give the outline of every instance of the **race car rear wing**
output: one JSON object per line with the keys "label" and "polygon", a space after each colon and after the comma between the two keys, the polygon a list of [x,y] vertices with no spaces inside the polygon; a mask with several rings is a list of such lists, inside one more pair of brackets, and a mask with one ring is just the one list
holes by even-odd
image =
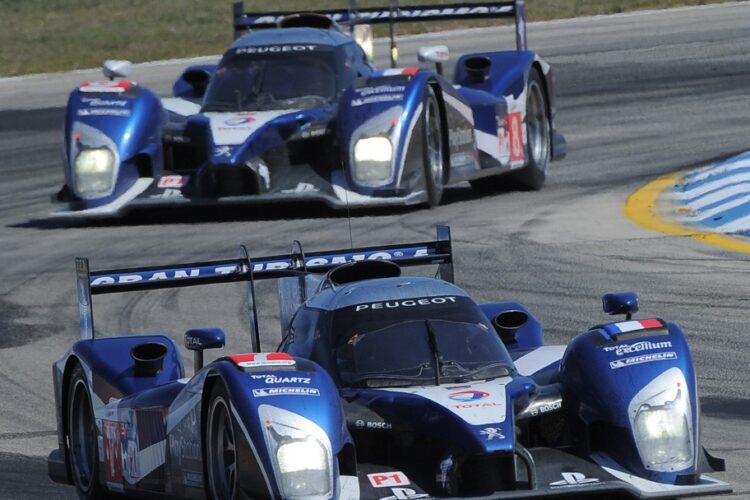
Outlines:
{"label": "race car rear wing", "polygon": [[245,247],[240,246],[240,258],[233,259],[133,268],[90,271],[88,259],[79,257],[75,258],[77,277],[77,290],[81,339],[95,339],[92,296],[102,294],[172,288],[234,282],[247,282],[250,321],[253,331],[253,349],[257,352],[260,346],[253,284],[254,280],[293,277],[302,278],[311,273],[324,273],[344,263],[366,260],[389,260],[403,266],[438,265],[438,276],[445,281],[454,282],[454,275],[450,228],[446,226],[437,226],[436,240],[432,241],[315,252],[305,254],[300,243],[296,241],[290,254],[255,258],[250,258]]}
{"label": "race car rear wing", "polygon": [[390,0],[389,7],[374,7],[358,8],[356,0],[350,0],[349,8],[318,11],[257,12],[249,13],[244,11],[244,2],[238,1],[233,3],[234,31],[235,39],[250,30],[270,28],[278,26],[279,21],[288,16],[298,14],[323,14],[339,25],[352,26],[359,24],[390,24],[389,34],[391,45],[391,64],[395,67],[395,23],[412,22],[481,19],[514,18],[516,26],[516,40],[517,50],[522,51],[527,49],[525,0],[502,0],[491,2],[476,2],[445,4],[400,6],[397,0]]}

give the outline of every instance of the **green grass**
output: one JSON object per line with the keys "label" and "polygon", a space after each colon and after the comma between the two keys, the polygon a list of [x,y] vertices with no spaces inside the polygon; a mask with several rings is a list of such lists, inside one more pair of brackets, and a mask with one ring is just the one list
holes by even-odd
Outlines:
{"label": "green grass", "polygon": [[[123,58],[136,62],[221,53],[232,40],[231,15],[231,0],[0,0],[0,76],[5,76],[96,67],[105,59]],[[680,0],[526,0],[530,20],[537,20],[623,12],[632,10],[715,3],[727,0]],[[326,1],[278,0],[274,2],[254,2],[263,10],[287,10],[347,6],[347,0],[334,2]],[[427,24],[410,24],[399,28],[399,33],[424,31],[435,28]],[[449,3],[455,0],[402,0],[403,4],[436,3]],[[388,0],[361,1],[360,5],[388,5]],[[440,24],[447,27],[486,25],[486,23]],[[246,9],[254,4],[246,1]]]}

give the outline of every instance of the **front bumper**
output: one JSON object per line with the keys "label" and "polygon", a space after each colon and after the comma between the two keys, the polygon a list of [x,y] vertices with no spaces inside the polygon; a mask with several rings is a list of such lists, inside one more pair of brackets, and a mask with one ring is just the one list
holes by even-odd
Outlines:
{"label": "front bumper", "polygon": [[50,213],[49,217],[55,219],[91,219],[116,217],[134,209],[145,209],[161,207],[183,207],[220,206],[306,202],[321,202],[335,209],[351,208],[409,206],[425,202],[427,198],[424,190],[415,191],[402,196],[367,196],[347,189],[339,185],[318,186],[307,183],[301,183],[294,189],[269,193],[218,197],[185,197],[179,189],[159,189],[152,178],[141,178],[124,194],[107,204],[91,208],[77,209],[72,206]]}

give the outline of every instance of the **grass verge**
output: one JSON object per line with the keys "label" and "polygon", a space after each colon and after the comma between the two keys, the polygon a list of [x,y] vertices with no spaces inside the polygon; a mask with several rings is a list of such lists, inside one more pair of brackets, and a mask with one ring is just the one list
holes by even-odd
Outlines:
{"label": "grass verge", "polygon": [[[136,62],[221,53],[231,41],[231,0],[0,0],[0,76],[5,76],[96,67],[105,59],[126,59]],[[539,20],[614,13],[643,9],[719,3],[723,0],[526,0],[530,20]],[[286,10],[342,7],[347,5],[347,0],[331,1],[277,0],[273,3],[263,2],[260,10]],[[427,23],[399,26],[399,33],[428,31],[436,27]],[[403,4],[451,3],[455,0],[403,0]],[[387,0],[363,0],[360,5],[387,5]],[[464,24],[450,23],[450,27],[483,25],[479,23]],[[245,1],[246,8],[252,8],[253,2]]]}

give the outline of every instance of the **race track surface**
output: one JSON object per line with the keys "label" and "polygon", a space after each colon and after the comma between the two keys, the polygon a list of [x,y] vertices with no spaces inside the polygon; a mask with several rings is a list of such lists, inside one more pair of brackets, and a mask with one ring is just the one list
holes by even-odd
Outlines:
{"label": "race track surface", "polygon": [[[535,24],[529,26],[529,42],[557,71],[560,128],[569,140],[569,158],[553,165],[547,186],[539,193],[506,192],[480,197],[467,187],[448,190],[444,204],[436,209],[355,212],[350,222],[355,246],[431,238],[436,222],[452,225],[458,280],[477,300],[516,299],[530,307],[545,325],[548,343],[565,343],[586,327],[604,321],[599,299],[604,292],[635,289],[641,294],[642,315],[678,320],[689,337],[701,392],[703,443],[713,453],[727,459],[729,471],[717,476],[734,484],[736,498],[750,498],[750,370],[748,256],[704,245],[694,239],[648,232],[622,217],[622,208],[627,195],[653,177],[750,149],[748,83],[750,79],[750,3]],[[56,445],[51,365],[77,337],[73,257],[87,255],[95,268],[154,264],[235,256],[239,243],[246,243],[254,256],[287,252],[293,239],[301,239],[309,251],[349,246],[349,233],[345,215],[316,206],[169,211],[87,226],[66,227],[43,220],[52,207],[48,199],[62,183],[60,130],[66,91],[76,82],[92,76],[80,75],[0,81],[0,392],[0,498],[73,498],[74,489],[49,482],[43,457]],[[219,286],[104,297],[95,300],[96,323],[100,332],[167,332],[179,339],[188,327],[210,325],[223,327],[235,352],[248,345],[241,286]],[[447,39],[453,53],[512,45],[511,30],[473,30]],[[268,348],[276,346],[275,291],[270,285],[258,291]],[[165,92],[177,71],[175,65],[163,64],[140,68],[134,77]],[[412,62],[417,45],[442,42],[445,35],[433,35],[426,41],[411,37],[401,44],[402,64]]]}

